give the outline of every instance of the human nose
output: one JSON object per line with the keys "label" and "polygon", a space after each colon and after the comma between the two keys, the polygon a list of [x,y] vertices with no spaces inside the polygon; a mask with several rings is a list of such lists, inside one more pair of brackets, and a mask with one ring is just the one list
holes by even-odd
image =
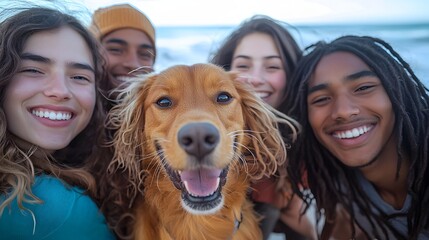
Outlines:
{"label": "human nose", "polygon": [[248,76],[248,82],[253,85],[260,85],[266,82],[266,78],[265,74],[262,69],[258,68],[255,68],[250,74],[250,76]]}
{"label": "human nose", "polygon": [[123,61],[123,66],[127,68],[130,71],[132,71],[139,68],[140,66],[140,62],[138,57],[136,53],[131,52],[127,54],[124,63]]}
{"label": "human nose", "polygon": [[332,112],[332,118],[335,120],[347,120],[359,114],[359,108],[357,103],[352,99],[348,96],[340,96],[335,100],[334,105]]}
{"label": "human nose", "polygon": [[71,93],[69,87],[67,83],[67,78],[65,75],[61,74],[56,74],[50,78],[48,83],[45,86],[44,94],[50,98],[51,98],[55,99],[59,101],[69,99],[71,98]]}

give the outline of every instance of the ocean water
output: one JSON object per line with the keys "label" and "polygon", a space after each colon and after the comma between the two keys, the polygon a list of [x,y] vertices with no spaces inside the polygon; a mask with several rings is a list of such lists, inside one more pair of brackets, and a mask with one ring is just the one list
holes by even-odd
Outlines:
{"label": "ocean water", "polygon": [[[396,51],[407,61],[420,79],[424,82],[426,86],[429,86],[429,23],[420,23],[416,24],[380,25],[300,25],[288,26],[291,33],[294,36],[301,48],[305,47],[320,40],[330,41],[340,36],[350,34],[371,36],[380,38],[391,44]],[[218,47],[223,40],[236,26],[203,26],[167,27],[163,26],[157,28],[157,47],[158,49],[155,70],[160,71],[173,65],[180,64],[189,64],[207,62],[210,56]]]}

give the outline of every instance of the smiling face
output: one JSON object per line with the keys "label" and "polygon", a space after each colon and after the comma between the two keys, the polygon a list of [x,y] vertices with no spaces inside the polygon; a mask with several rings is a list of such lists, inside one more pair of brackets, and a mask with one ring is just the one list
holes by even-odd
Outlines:
{"label": "smiling face", "polygon": [[[226,213],[238,206],[238,213],[242,210],[250,180],[255,180],[267,175],[271,175],[286,161],[286,150],[277,123],[290,123],[288,118],[279,118],[256,96],[250,91],[248,86],[236,80],[236,74],[228,72],[218,66],[210,64],[196,64],[191,66],[181,65],[173,66],[157,74],[151,75],[143,81],[135,81],[129,87],[130,93],[109,113],[118,128],[114,141],[115,154],[114,159],[132,167],[139,161],[145,174],[145,196],[149,199],[159,199],[159,201],[149,201],[145,203],[154,211],[174,212],[173,216],[161,214],[157,222],[172,222],[164,220],[171,218],[182,221],[183,217],[191,221],[202,222],[202,215],[211,215],[209,222],[216,221],[217,216],[224,220],[235,215]],[[218,239],[226,239],[232,235],[229,230],[226,234]],[[183,208],[181,213],[177,206],[180,200]],[[142,161],[141,154],[147,157]],[[179,235],[172,232],[173,237]],[[189,214],[197,216],[190,218]]]}
{"label": "smiling face", "polygon": [[223,206],[224,196],[221,192],[225,184],[229,166],[234,162],[239,154],[237,146],[242,146],[243,137],[241,133],[244,127],[244,119],[240,102],[240,96],[234,85],[233,77],[225,72],[220,68],[202,64],[189,67],[173,67],[163,72],[158,76],[147,80],[150,87],[145,95],[145,131],[147,142],[154,142],[155,149],[149,152],[157,152],[162,160],[174,183],[182,192],[182,206],[188,211],[195,214],[207,214],[216,212]]}
{"label": "smiling face", "polygon": [[323,57],[316,67],[309,84],[309,93],[307,98],[309,122],[318,140],[335,156],[347,166],[356,167],[361,167],[372,163],[379,159],[384,158],[389,154],[396,154],[396,144],[393,132],[395,117],[390,100],[379,78],[361,59],[351,53],[343,52],[336,52]]}
{"label": "smiling face", "polygon": [[27,41],[21,54],[21,60],[18,71],[7,88],[3,105],[7,121],[9,131],[25,142],[39,146],[47,151],[54,151],[66,147],[88,124],[93,113],[96,98],[95,85],[94,64],[90,50],[82,37],[70,28],[65,27],[51,31],[43,31],[32,35]]}
{"label": "smiling face", "polygon": [[[114,31],[106,35],[101,42],[106,51],[105,51],[108,62],[108,71],[120,82],[126,81],[131,77],[138,73],[140,74],[150,72],[152,72],[155,57],[154,54],[154,48],[148,36],[142,31],[129,28],[125,28]],[[138,71],[134,71],[141,67],[143,68]]]}
{"label": "smiling face", "polygon": [[263,33],[253,33],[244,37],[238,45],[234,52],[231,66],[231,70],[241,72],[241,78],[250,83],[260,97],[266,102],[275,108],[278,107],[283,97],[285,86],[286,88],[286,75],[280,55],[272,37],[270,35]]}

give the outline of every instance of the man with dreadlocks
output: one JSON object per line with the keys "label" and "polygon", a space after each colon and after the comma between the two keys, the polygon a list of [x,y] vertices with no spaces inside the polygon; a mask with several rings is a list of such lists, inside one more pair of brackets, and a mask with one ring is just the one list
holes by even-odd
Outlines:
{"label": "man with dreadlocks", "polygon": [[[301,123],[303,127],[302,133],[291,149],[289,164],[289,173],[296,191],[306,202],[316,201],[319,214],[325,216],[325,226],[321,239],[429,239],[429,208],[425,205],[429,204],[429,172],[428,167],[429,127],[429,102],[428,89],[415,75],[410,67],[389,44],[380,39],[370,37],[344,36],[329,43],[319,42],[307,48],[308,52],[300,62],[295,75],[288,83],[287,98],[281,108]],[[305,173],[312,195],[303,195],[298,189],[302,182]],[[300,168],[307,171],[295,171]]]}

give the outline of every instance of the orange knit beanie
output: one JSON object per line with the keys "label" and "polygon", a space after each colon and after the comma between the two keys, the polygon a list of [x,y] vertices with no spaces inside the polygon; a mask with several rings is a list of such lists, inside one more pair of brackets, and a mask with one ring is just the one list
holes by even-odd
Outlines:
{"label": "orange knit beanie", "polygon": [[114,5],[99,9],[95,11],[92,17],[92,22],[90,28],[94,34],[96,38],[100,40],[107,34],[113,31],[124,28],[131,28],[143,31],[151,40],[153,45],[155,46],[155,30],[152,24],[148,18],[144,14],[134,7],[128,4],[122,4],[118,5]]}

